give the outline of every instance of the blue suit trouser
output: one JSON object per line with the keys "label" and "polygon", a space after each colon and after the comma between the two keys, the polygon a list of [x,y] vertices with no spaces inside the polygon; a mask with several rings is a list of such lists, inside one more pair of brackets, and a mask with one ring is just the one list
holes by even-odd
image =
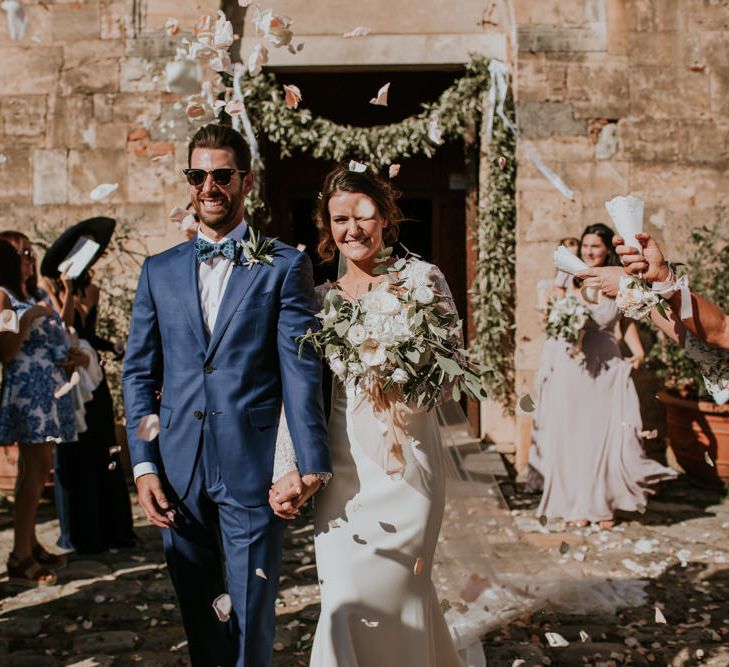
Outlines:
{"label": "blue suit trouser", "polygon": [[[193,667],[270,667],[272,658],[272,647],[275,629],[275,606],[281,558],[283,522],[275,517],[268,505],[251,507],[240,504],[228,492],[222,479],[212,443],[205,441],[211,436],[204,430],[190,487],[182,499],[176,500],[175,528],[161,530],[168,567],[178,597]],[[220,622],[211,604],[216,597],[226,592],[230,595],[233,608],[229,622]]]}

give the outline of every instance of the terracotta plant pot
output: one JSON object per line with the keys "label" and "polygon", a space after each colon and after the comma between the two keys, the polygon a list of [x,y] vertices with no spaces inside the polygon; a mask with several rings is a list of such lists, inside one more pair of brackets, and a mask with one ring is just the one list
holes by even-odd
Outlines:
{"label": "terracotta plant pot", "polygon": [[670,444],[677,461],[688,475],[700,482],[714,484],[729,480],[729,404],[721,406],[711,402],[690,400],[678,397],[662,390],[658,395],[659,401],[665,406]]}

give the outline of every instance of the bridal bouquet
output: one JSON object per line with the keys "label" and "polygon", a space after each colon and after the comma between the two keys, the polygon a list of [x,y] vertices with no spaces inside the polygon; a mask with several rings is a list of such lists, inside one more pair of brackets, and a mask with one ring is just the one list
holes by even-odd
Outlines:
{"label": "bridal bouquet", "polygon": [[344,382],[353,381],[372,401],[376,409],[382,410],[399,401],[432,408],[449,386],[453,400],[459,400],[462,394],[475,400],[483,400],[486,396],[479,377],[486,369],[472,362],[462,347],[460,334],[462,323],[443,303],[447,300],[434,284],[431,274],[434,267],[414,256],[399,259],[386,269],[384,262],[389,260],[392,250],[388,248],[380,254],[382,270],[389,273],[389,280],[357,299],[349,300],[343,297],[337,289],[331,289],[325,297],[322,311],[317,315],[321,321],[321,329],[315,332],[310,330],[299,341],[301,346],[308,342],[327,360],[333,372]]}
{"label": "bridal bouquet", "polygon": [[591,316],[588,306],[575,296],[569,295],[550,302],[547,309],[546,332],[549,338],[559,338],[571,343],[576,344],[580,341],[581,335],[584,328]]}

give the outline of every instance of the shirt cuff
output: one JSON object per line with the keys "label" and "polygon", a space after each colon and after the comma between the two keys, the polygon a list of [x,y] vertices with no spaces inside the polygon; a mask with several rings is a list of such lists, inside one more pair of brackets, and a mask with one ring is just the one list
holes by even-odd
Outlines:
{"label": "shirt cuff", "polygon": [[136,464],[133,468],[133,477],[135,482],[141,476],[147,474],[158,474],[158,470],[156,465],[151,462],[143,462]]}

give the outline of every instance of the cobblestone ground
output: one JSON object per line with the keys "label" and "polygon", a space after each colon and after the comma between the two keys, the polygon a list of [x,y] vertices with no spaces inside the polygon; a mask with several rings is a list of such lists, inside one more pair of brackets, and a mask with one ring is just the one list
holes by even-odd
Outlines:
{"label": "cobblestone ground", "polygon": [[[541,665],[729,665],[729,504],[720,493],[692,486],[683,478],[667,486],[641,516],[627,517],[614,531],[568,530],[562,524],[542,525],[534,516],[535,498],[520,493],[504,478],[502,488],[511,508],[501,517],[515,528],[503,531],[494,545],[496,570],[509,574],[531,574],[543,580],[552,572],[568,573],[576,582],[586,578],[637,583],[645,591],[639,604],[611,613],[600,612],[572,613],[564,601],[536,603],[483,638],[489,667]],[[101,665],[187,665],[184,636],[173,592],[161,554],[161,542],[157,530],[147,524],[135,504],[135,524],[140,543],[136,549],[71,559],[69,566],[60,572],[58,585],[42,590],[22,590],[0,581],[0,664],[4,666],[74,665],[78,667]],[[277,618],[278,622],[274,659],[275,667],[306,665],[319,609],[310,515],[288,526]],[[11,540],[11,505],[5,501],[0,507],[0,563],[5,563]],[[52,505],[44,505],[41,514],[41,539],[50,546],[58,535]],[[568,646],[550,647],[550,640]]]}

